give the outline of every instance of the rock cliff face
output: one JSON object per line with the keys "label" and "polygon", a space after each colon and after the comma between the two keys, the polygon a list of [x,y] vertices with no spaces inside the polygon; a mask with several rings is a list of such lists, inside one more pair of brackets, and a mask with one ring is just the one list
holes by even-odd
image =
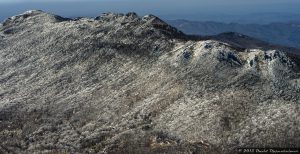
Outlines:
{"label": "rock cliff face", "polygon": [[87,18],[68,19],[39,11],[28,11],[23,14],[9,18],[0,27],[0,153],[48,153],[55,152],[78,153],[232,153],[237,147],[300,147],[300,118],[299,113],[300,91],[299,57],[290,57],[285,52],[276,50],[246,49],[235,48],[233,45],[212,40],[197,40],[178,31],[153,15],[149,15],[141,18],[134,13],[123,14],[107,13],[93,19]]}

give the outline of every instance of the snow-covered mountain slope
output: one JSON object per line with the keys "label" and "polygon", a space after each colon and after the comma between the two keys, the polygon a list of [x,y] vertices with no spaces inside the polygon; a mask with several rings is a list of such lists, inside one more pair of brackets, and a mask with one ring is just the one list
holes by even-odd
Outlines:
{"label": "snow-covered mountain slope", "polygon": [[30,11],[6,20],[0,27],[0,153],[49,153],[53,152],[70,153],[233,153],[237,147],[300,147],[300,137],[299,122],[300,84],[298,60],[279,50],[245,49],[237,48],[230,44],[214,40],[199,40],[184,34],[152,15],[140,18],[134,13],[123,14],[107,13],[93,19],[89,18],[67,19],[40,11]]}

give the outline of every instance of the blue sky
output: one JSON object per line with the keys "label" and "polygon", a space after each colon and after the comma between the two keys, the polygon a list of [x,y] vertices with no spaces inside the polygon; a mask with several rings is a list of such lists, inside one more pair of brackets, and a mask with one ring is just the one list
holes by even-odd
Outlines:
{"label": "blue sky", "polygon": [[[123,13],[131,11],[137,12],[141,15],[148,14],[154,14],[165,19],[177,19],[200,20],[225,20],[231,21],[244,18],[250,18],[252,14],[261,14],[269,19],[273,18],[276,19],[276,16],[284,18],[284,16],[299,18],[295,16],[300,13],[299,5],[300,7],[300,0],[0,0],[0,20],[2,20],[13,15],[21,13],[29,9],[38,9],[68,17],[83,16],[95,16],[104,12],[121,12]],[[269,16],[271,12],[273,15]],[[299,16],[300,21],[300,14]]]}

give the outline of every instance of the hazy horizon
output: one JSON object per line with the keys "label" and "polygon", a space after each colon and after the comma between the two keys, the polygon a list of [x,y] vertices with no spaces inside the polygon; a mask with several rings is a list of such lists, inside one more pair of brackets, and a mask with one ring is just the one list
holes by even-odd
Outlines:
{"label": "hazy horizon", "polygon": [[131,12],[136,12],[140,15],[150,14],[154,14],[164,19],[182,19],[200,21],[209,21],[251,23],[259,23],[295,21],[300,21],[300,12],[298,8],[300,5],[300,1],[296,0],[263,0],[265,1],[257,0],[248,1],[234,0],[187,0],[174,2],[174,0],[151,1],[149,0],[142,1],[138,0],[89,0],[85,1],[79,0],[64,0],[60,1],[56,0],[46,0],[42,2],[37,0],[0,0],[0,18],[1,22],[6,18],[23,12],[32,9],[37,9],[67,17],[71,17],[84,16],[93,17],[105,12],[118,12],[122,13]]}

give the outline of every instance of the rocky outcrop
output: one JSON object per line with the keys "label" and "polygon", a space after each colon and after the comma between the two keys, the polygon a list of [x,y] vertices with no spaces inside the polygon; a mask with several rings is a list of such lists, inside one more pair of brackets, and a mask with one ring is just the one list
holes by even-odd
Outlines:
{"label": "rocky outcrop", "polygon": [[55,152],[78,153],[233,153],[237,147],[299,147],[300,140],[299,127],[300,80],[297,57],[291,57],[279,50],[248,49],[236,48],[232,44],[218,41],[191,39],[155,16],[138,17],[135,13],[122,14],[110,13],[103,14],[94,19],[90,18],[67,19],[40,11],[31,11],[6,20],[0,27],[0,153],[46,153]]}

